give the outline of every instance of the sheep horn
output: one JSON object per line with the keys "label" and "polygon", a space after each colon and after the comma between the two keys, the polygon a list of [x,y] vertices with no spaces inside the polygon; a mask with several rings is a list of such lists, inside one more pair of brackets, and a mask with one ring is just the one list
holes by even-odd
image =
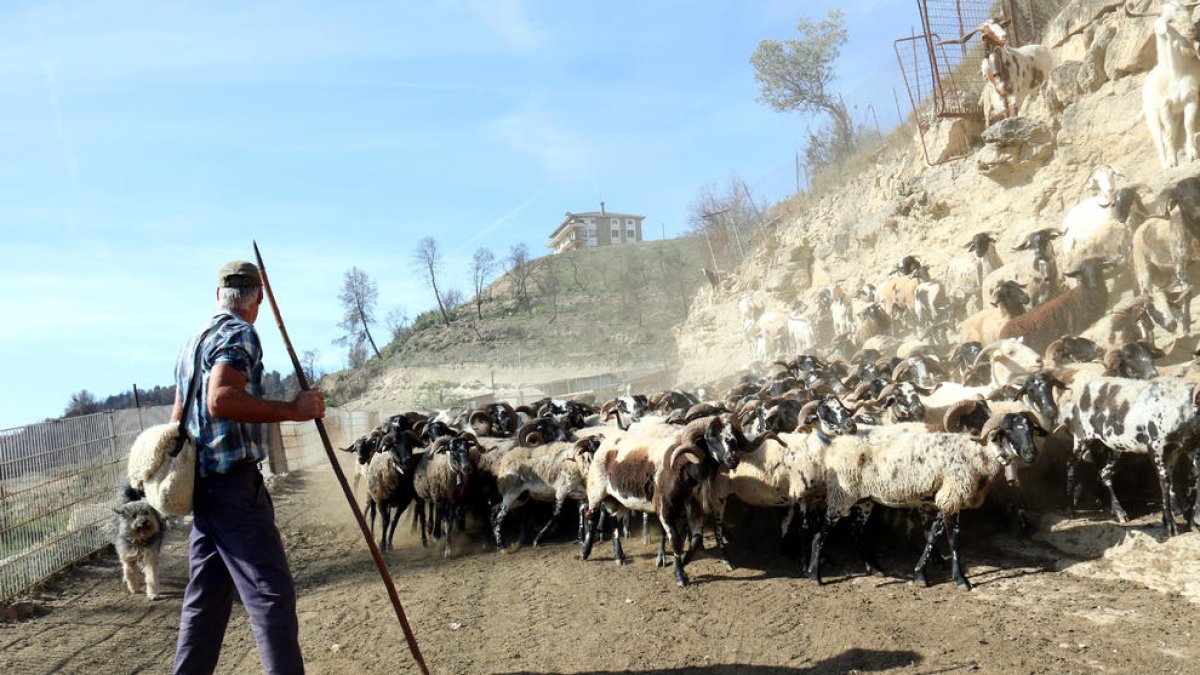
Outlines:
{"label": "sheep horn", "polygon": [[816,399],[805,404],[800,410],[798,414],[798,430],[802,428],[809,428],[806,419],[815,412],[822,401],[820,399]]}
{"label": "sheep horn", "polygon": [[953,40],[948,39],[939,41],[936,46],[942,46],[950,44],[963,44],[982,29],[978,27],[973,30],[960,37],[959,39]]}
{"label": "sheep horn", "polygon": [[891,374],[891,378],[893,382],[899,382],[901,378],[908,374],[908,373],[911,368],[911,363],[906,359],[898,364],[893,370]]}
{"label": "sheep horn", "polygon": [[441,436],[432,444],[431,451],[433,454],[437,454],[446,451],[451,440],[449,436]]}
{"label": "sheep horn", "polygon": [[1123,355],[1119,349],[1110,349],[1105,355],[1102,361],[1105,371],[1105,375],[1111,376],[1116,374],[1123,361]]}
{"label": "sheep horn", "polygon": [[975,411],[980,402],[978,399],[968,399],[954,404],[948,409],[943,417],[942,424],[944,431],[951,433],[957,433],[962,431],[961,418]]}
{"label": "sheep horn", "polygon": [[885,400],[894,393],[896,386],[895,382],[884,387],[876,398],[872,403],[876,405],[884,405]]}
{"label": "sheep horn", "polygon": [[675,471],[680,470],[676,462],[682,459],[694,464],[699,464],[703,462],[705,458],[705,453],[695,446],[690,444],[678,446],[672,453],[668,465]]}
{"label": "sheep horn", "polygon": [[995,342],[984,347],[979,353],[969,369],[967,374],[970,375],[976,372],[982,365],[985,360],[990,362],[990,354],[998,348],[997,344]]}
{"label": "sheep horn", "polygon": [[782,440],[775,431],[767,431],[755,437],[753,441],[750,441],[744,452],[751,453],[755,451],[764,443],[769,440],[773,440],[786,448],[788,447],[787,443]]}
{"label": "sheep horn", "polygon": [[1193,407],[1200,409],[1200,385],[1196,385],[1193,389],[1192,400]]}
{"label": "sheep horn", "polygon": [[989,442],[991,434],[998,430],[1004,422],[1004,414],[996,414],[991,416],[983,426],[977,436],[971,436],[972,440],[985,445]]}
{"label": "sheep horn", "polygon": [[864,394],[871,388],[871,382],[862,382],[854,390],[851,395],[852,400],[858,401],[862,399]]}

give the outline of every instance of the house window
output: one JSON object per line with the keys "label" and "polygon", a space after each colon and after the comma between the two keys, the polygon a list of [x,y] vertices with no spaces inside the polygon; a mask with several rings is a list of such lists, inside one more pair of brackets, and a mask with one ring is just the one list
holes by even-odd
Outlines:
{"label": "house window", "polygon": [[620,219],[618,218],[611,218],[610,223],[611,221],[611,226],[614,228],[618,228],[620,224]]}
{"label": "house window", "polygon": [[588,235],[587,233],[588,238],[592,239],[596,239],[597,237],[597,233],[596,229],[593,228],[588,230]]}
{"label": "house window", "polygon": [[616,229],[611,231],[611,241],[615,242],[619,241],[620,231]]}
{"label": "house window", "polygon": [[633,219],[626,219],[625,223],[627,228],[631,228],[635,225]]}
{"label": "house window", "polygon": [[635,240],[636,236],[636,233],[634,229],[627,229],[626,234],[626,238],[629,240]]}
{"label": "house window", "polygon": [[594,224],[594,219],[590,217],[585,219],[586,224],[590,226]]}

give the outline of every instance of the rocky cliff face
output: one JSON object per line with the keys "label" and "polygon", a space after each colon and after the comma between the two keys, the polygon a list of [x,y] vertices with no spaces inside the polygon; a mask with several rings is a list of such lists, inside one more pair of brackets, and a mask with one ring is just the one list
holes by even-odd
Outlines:
{"label": "rocky cliff face", "polygon": [[[968,137],[973,151],[964,158],[929,167],[917,135],[902,151],[876,157],[873,168],[842,180],[842,188],[816,197],[808,209],[780,227],[776,237],[745,259],[732,290],[714,294],[704,289],[678,336],[681,385],[697,385],[733,375],[752,366],[752,350],[737,308],[740,298],[751,293],[766,311],[785,316],[797,310],[797,299],[813,306],[813,296],[825,285],[836,282],[849,292],[865,283],[878,284],[904,255],[917,255],[938,279],[951,259],[966,254],[963,246],[976,231],[997,232],[1001,258],[1011,260],[1013,246],[1032,230],[1060,226],[1065,212],[1085,197],[1084,184],[1093,166],[1110,163],[1124,174],[1123,185],[1137,185],[1149,207],[1164,186],[1200,172],[1200,166],[1189,164],[1162,171],[1142,115],[1141,88],[1146,73],[1155,63],[1152,18],[1127,18],[1114,0],[1074,0],[1045,28],[1043,43],[1053,50],[1057,64],[1039,93],[1027,101],[1020,117],[999,122],[984,131],[970,121],[940,121],[924,135],[931,159],[947,155],[947,146]],[[811,270],[805,251],[811,251]]]}

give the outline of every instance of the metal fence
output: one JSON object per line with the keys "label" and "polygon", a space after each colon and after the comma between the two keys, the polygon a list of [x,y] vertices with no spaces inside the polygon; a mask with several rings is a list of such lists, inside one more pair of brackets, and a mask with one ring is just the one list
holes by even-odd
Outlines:
{"label": "metal fence", "polygon": [[[127,458],[134,439],[144,428],[169,421],[170,405],[93,414],[0,431],[0,602],[6,601],[57,572],[102,549],[111,541],[110,518],[117,485],[124,480]],[[266,471],[277,474],[304,469],[327,461],[314,423],[284,423],[270,426],[271,452]],[[324,420],[334,446],[343,447],[378,424],[379,413],[330,410]]]}
{"label": "metal fence", "polygon": [[116,486],[124,475],[126,459],[133,441],[143,428],[169,420],[170,406],[108,412],[64,419],[0,432],[0,600],[4,600],[103,547],[109,539],[107,526]]}
{"label": "metal fence", "polygon": [[[93,414],[0,431],[0,602],[7,601],[52,575],[105,547],[112,540],[109,525],[117,486],[124,480],[128,455],[135,438],[144,428],[169,421],[170,405]],[[605,398],[628,389],[645,392],[670,386],[671,372],[665,364],[632,370],[536,384],[529,393],[537,397],[589,394]],[[324,447],[314,424],[305,422],[269,425],[269,457],[263,468],[269,474],[282,474],[327,464]],[[351,411],[328,409],[324,422],[332,444],[337,448],[347,448],[355,438],[366,435],[393,411]]]}

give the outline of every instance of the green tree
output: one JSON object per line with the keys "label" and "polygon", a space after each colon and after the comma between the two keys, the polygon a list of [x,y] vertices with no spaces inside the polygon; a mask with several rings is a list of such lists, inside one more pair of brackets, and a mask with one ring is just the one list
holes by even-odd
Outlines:
{"label": "green tree", "polygon": [[833,66],[847,37],[843,15],[840,10],[831,10],[824,21],[816,22],[802,16],[796,27],[802,38],[782,41],[763,39],[749,59],[761,88],[761,96],[757,99],[777,111],[810,114],[827,114],[833,123],[832,130],[834,141],[843,155],[849,153],[854,147],[855,126],[849,112],[839,96],[830,90],[835,74]]}

